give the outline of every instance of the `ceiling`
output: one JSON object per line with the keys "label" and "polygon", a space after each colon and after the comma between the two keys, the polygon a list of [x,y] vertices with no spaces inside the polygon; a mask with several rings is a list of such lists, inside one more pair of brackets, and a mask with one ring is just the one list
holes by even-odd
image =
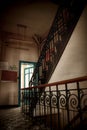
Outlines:
{"label": "ceiling", "polygon": [[27,35],[27,36],[32,38],[32,36],[34,36],[36,34],[44,38],[46,37],[52,24],[54,18],[58,7],[58,4],[56,4],[56,0],[41,0],[43,1],[37,0],[22,0],[18,2],[15,0],[12,3],[10,0],[7,2],[4,1],[6,0],[1,0],[0,9],[0,30],[4,30],[5,31],[14,33],[18,34],[18,33],[23,35]]}

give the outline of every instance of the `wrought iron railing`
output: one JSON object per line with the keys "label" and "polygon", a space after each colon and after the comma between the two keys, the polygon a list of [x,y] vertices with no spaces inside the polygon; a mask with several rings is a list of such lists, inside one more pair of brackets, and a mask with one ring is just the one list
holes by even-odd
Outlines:
{"label": "wrought iron railing", "polygon": [[[39,58],[33,75],[29,83],[29,86],[33,86],[43,84],[48,82],[56,66],[59,61],[62,54],[68,42],[76,24],[79,18],[84,7],[84,0],[78,1],[80,0],[74,1],[76,0],[69,0],[71,1],[64,2],[66,3],[59,6],[58,5],[58,10],[55,17],[51,27],[48,35],[46,40],[45,41],[44,45]],[[80,2],[82,3],[79,3]]]}
{"label": "wrought iron railing", "polygon": [[[31,87],[24,89],[21,90],[22,96],[22,112],[26,113],[31,119],[39,119],[39,122],[43,121],[45,127],[49,127],[50,129],[51,130],[62,130],[66,129],[67,130],[71,130],[77,127],[77,128],[82,127],[82,128],[86,127],[87,129],[87,76],[83,76],[85,77],[73,78],[75,79],[66,80],[48,84],[45,84],[37,86]],[[44,88],[44,92],[43,90]]]}

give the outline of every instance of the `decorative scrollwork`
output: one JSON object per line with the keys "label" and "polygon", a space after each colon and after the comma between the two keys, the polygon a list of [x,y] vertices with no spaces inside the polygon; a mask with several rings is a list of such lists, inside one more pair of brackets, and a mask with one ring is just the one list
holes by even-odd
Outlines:
{"label": "decorative scrollwork", "polygon": [[60,105],[60,107],[66,107],[66,96],[63,94],[62,93],[59,99]]}
{"label": "decorative scrollwork", "polygon": [[72,93],[69,97],[69,108],[72,109],[77,109],[78,107],[78,99],[77,95],[73,94]]}
{"label": "decorative scrollwork", "polygon": [[49,106],[50,104],[50,95],[46,95],[45,100],[45,104]]}
{"label": "decorative scrollwork", "polygon": [[87,107],[87,94],[84,94],[81,99],[81,108],[83,108]]}
{"label": "decorative scrollwork", "polygon": [[57,106],[57,96],[55,95],[53,95],[51,99],[51,102],[52,106]]}
{"label": "decorative scrollwork", "polygon": [[44,104],[44,96],[43,94],[40,98],[40,104]]}

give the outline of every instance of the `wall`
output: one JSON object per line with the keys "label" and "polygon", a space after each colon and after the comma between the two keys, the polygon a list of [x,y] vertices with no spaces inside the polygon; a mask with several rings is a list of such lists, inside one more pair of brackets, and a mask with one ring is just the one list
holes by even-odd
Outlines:
{"label": "wall", "polygon": [[67,46],[66,47],[62,56],[52,76],[49,82],[61,81],[62,80],[69,79],[73,78],[87,75],[87,6],[86,6],[77,24],[69,41]]}
{"label": "wall", "polygon": [[1,82],[0,85],[0,105],[17,105],[18,103],[18,84],[13,82]]}
{"label": "wall", "polygon": [[[17,76],[19,73],[19,62],[20,60],[24,61],[28,61],[37,62],[38,57],[38,53],[37,46],[33,45],[29,45],[28,50],[19,49],[8,47],[10,46],[5,46],[4,49],[4,51],[1,56],[2,56],[1,59],[4,62],[8,63],[8,67],[6,68],[9,70],[13,70],[17,71]],[[18,103],[18,79],[17,82],[2,82],[0,79],[0,105],[17,105]],[[0,45],[0,50],[2,49]],[[1,72],[0,70],[0,74],[1,76]]]}

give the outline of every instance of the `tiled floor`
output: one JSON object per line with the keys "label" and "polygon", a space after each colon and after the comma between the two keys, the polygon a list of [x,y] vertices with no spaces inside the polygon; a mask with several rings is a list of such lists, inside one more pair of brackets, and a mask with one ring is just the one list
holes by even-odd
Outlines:
{"label": "tiled floor", "polygon": [[25,117],[21,111],[21,108],[17,107],[19,108],[2,109],[0,109],[0,130],[45,130],[47,129],[43,127],[42,129],[41,126],[37,125],[33,125],[31,121],[25,118]]}

